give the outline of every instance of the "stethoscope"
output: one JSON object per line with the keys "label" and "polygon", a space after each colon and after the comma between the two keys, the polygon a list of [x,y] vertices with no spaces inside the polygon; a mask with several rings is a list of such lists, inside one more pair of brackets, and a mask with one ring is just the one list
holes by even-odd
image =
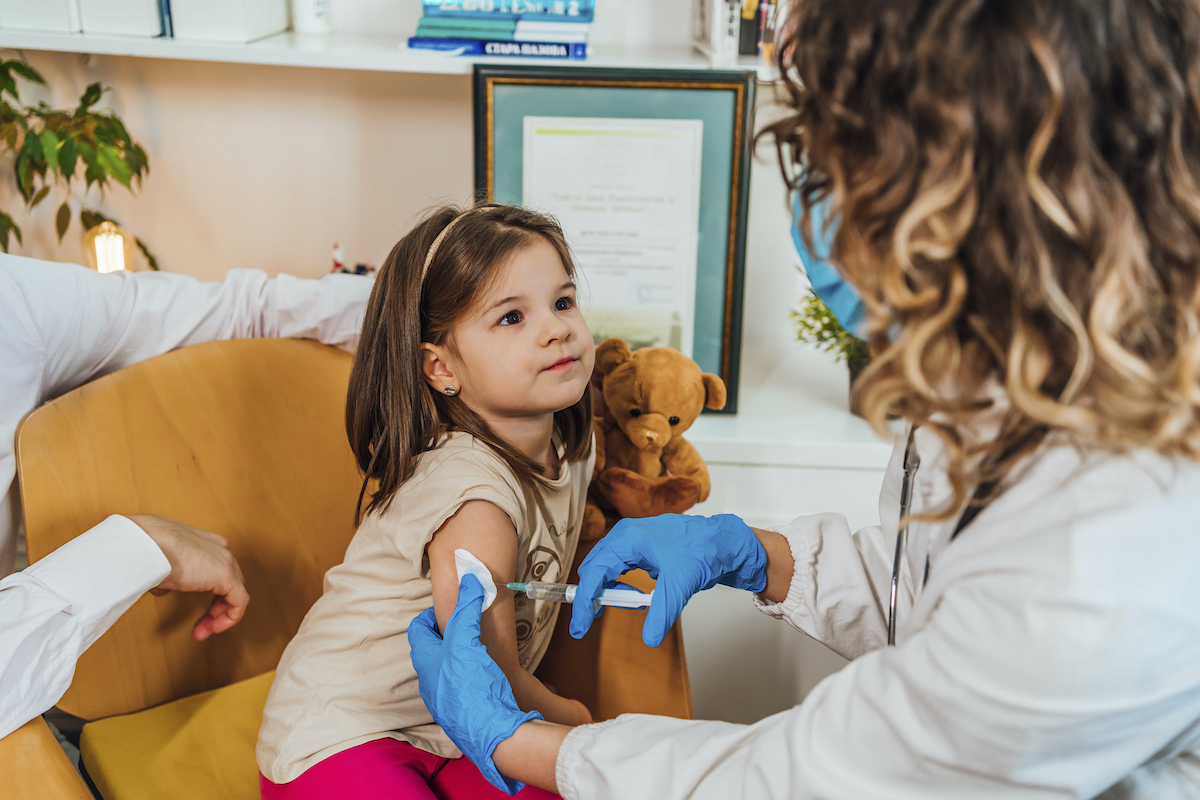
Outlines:
{"label": "stethoscope", "polygon": [[903,476],[900,501],[899,519],[902,523],[898,529],[890,591],[887,630],[887,645],[895,645],[895,629],[901,566],[903,556],[907,547],[908,522],[906,518],[910,508],[914,486],[915,473],[920,464],[920,459],[914,446],[915,427],[909,431],[903,459]]}
{"label": "stethoscope", "polygon": [[[895,630],[901,566],[907,547],[908,522],[906,517],[910,509],[914,486],[914,477],[920,462],[914,443],[916,428],[915,424],[909,431],[904,455],[899,518],[901,524],[898,529],[888,608],[887,645],[895,645]],[[949,538],[952,542],[978,515],[993,498],[997,487],[996,480],[985,480],[978,485],[958,520]],[[999,456],[999,460],[1004,460],[1028,446],[1038,444],[1047,433],[1045,426],[1035,425],[1009,447]],[[924,581],[928,582],[930,562],[927,556]]]}

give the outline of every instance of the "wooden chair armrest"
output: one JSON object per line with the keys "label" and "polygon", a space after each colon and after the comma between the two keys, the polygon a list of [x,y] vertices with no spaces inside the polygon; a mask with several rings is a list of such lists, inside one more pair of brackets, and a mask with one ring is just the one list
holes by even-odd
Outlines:
{"label": "wooden chair armrest", "polygon": [[41,717],[37,717],[0,741],[0,773],[5,776],[2,794],[11,800],[44,800],[51,797],[60,800],[93,800],[91,793],[65,753],[54,735]]}

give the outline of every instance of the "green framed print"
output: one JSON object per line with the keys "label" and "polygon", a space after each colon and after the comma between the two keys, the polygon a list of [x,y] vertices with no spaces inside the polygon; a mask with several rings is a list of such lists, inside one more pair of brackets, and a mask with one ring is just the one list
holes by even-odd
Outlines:
{"label": "green framed print", "polygon": [[755,85],[753,72],[732,71],[536,67],[481,64],[474,67],[475,180],[478,197],[527,206],[553,215],[561,222],[582,275],[581,306],[597,342],[618,335],[633,347],[671,345],[693,358],[704,371],[720,375],[729,389],[725,413],[737,412],[745,246]]}

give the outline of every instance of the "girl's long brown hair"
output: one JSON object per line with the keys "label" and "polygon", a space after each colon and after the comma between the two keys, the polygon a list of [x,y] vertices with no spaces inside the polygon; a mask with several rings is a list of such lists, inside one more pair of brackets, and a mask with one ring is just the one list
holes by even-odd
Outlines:
{"label": "girl's long brown hair", "polygon": [[[514,254],[543,238],[556,249],[570,278],[575,279],[575,266],[561,229],[552,218],[518,207],[485,202],[467,210],[445,205],[432,211],[395,245],[380,271],[367,305],[363,328],[350,377],[346,410],[346,427],[350,445],[364,478],[356,511],[356,523],[370,483],[376,482],[366,513],[386,510],[402,483],[411,476],[422,453],[435,447],[446,431],[465,431],[487,444],[508,464],[526,494],[535,498],[546,485],[542,466],[507,443],[457,397],[448,397],[430,388],[421,367],[421,342],[454,347],[452,332],[456,323],[478,305]],[[592,407],[588,390],[575,405],[554,414],[554,424],[568,462],[584,460],[590,451]],[[422,281],[422,269],[434,240],[454,219],[458,219],[439,246]]]}
{"label": "girl's long brown hair", "polygon": [[[1193,0],[796,0],[777,57],[791,114],[766,130],[775,136],[788,184],[799,191],[805,237],[812,243],[809,209],[826,199],[837,227],[831,260],[862,295],[869,312],[872,361],[857,387],[864,413],[882,433],[889,412],[937,431],[947,446],[956,499],[935,518],[948,518],[964,503],[966,485],[1004,477],[1039,428],[1063,434],[1076,445],[1116,452],[1147,447],[1169,456],[1200,458],[1200,40],[1200,6]],[[962,432],[981,407],[979,388],[994,376],[1012,401],[999,435],[967,453]]]}

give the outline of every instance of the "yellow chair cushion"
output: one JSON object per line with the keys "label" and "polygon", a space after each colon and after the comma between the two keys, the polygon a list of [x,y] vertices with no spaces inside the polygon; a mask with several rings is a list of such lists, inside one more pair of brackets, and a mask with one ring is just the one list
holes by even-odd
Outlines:
{"label": "yellow chair cushion", "polygon": [[84,725],[80,750],[85,768],[105,800],[259,800],[258,773],[254,753],[266,698],[274,676],[273,671],[218,689],[190,696],[133,714],[110,717]]}

